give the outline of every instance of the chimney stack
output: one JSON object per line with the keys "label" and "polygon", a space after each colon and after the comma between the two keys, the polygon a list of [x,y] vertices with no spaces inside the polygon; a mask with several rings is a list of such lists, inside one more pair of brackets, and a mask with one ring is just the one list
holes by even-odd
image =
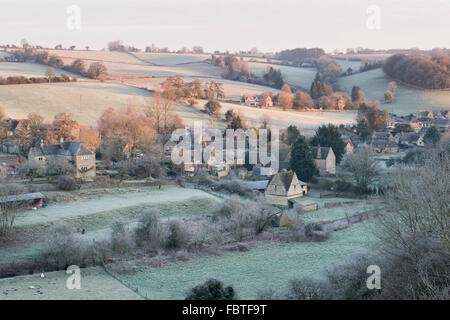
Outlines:
{"label": "chimney stack", "polygon": [[318,148],[317,151],[317,159],[321,159],[321,147],[319,143],[317,147]]}

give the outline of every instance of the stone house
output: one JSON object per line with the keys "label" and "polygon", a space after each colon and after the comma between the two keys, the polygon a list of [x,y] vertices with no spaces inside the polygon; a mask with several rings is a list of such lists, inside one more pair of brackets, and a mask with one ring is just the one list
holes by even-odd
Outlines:
{"label": "stone house", "polygon": [[299,180],[293,171],[285,171],[274,174],[271,178],[266,188],[265,193],[266,200],[270,203],[274,205],[289,206],[289,200],[300,197],[302,197],[307,194],[308,190],[307,184]]}
{"label": "stone house", "polygon": [[424,146],[424,142],[423,140],[424,134],[421,134],[413,132],[400,132],[402,133],[398,133],[395,137],[395,141],[401,145],[406,146],[414,146],[412,145],[420,146]]}
{"label": "stone house", "polygon": [[60,159],[67,159],[75,168],[76,172],[74,176],[78,178],[88,178],[96,176],[96,170],[95,153],[79,142],[62,142],[59,144],[44,146],[42,142],[40,147],[34,147],[29,150],[28,159],[30,161],[34,161],[46,168],[49,164],[50,161],[54,161]]}
{"label": "stone house", "polygon": [[331,147],[321,147],[320,145],[316,147],[311,147],[311,151],[314,159],[315,164],[321,176],[327,176],[336,174],[336,158],[334,153]]}

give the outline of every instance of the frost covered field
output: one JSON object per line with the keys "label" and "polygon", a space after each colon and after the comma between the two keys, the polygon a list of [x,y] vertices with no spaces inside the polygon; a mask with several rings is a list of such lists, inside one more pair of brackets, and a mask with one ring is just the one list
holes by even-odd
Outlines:
{"label": "frost covered field", "polygon": [[185,54],[163,53],[156,53],[136,52],[138,53],[133,53],[135,56],[150,63],[158,65],[174,65],[187,63],[198,62],[205,60],[210,58],[212,56],[205,54]]}
{"label": "frost covered field", "polygon": [[[42,64],[30,63],[5,62],[4,62],[0,62],[0,77],[6,78],[10,76],[14,76],[35,77],[45,77],[48,66]],[[64,73],[71,77],[83,78],[83,77],[61,69],[53,68],[54,73],[59,76],[62,73]]]}
{"label": "frost covered field", "polygon": [[64,271],[50,272],[45,274],[44,278],[41,278],[41,274],[37,274],[0,279],[0,300],[92,300],[102,300],[106,299],[113,300],[135,300],[142,299],[139,295],[109,275],[99,267],[81,269],[81,288],[78,290],[67,290],[66,283],[68,276]]}
{"label": "frost covered field", "polygon": [[288,281],[295,277],[313,277],[320,278],[323,273],[324,269],[342,261],[347,256],[367,251],[375,240],[372,233],[373,224],[369,222],[363,222],[355,225],[347,229],[332,233],[331,239],[325,242],[266,244],[253,248],[246,252],[224,253],[218,256],[208,256],[199,257],[187,262],[175,263],[148,270],[140,271],[134,274],[115,274],[129,287],[139,289],[139,293],[151,299],[184,299],[186,290],[209,278],[216,278],[221,280],[226,284],[233,285],[238,294],[240,299],[256,299],[259,291],[270,288],[277,289],[286,288]]}
{"label": "frost covered field", "polygon": [[[390,112],[394,111],[394,113],[402,115],[407,115],[411,113],[415,113],[420,110],[440,110],[449,108],[450,94],[450,90],[425,90],[408,87],[398,83],[398,88],[395,92],[394,102],[390,104],[382,104],[382,108],[386,109]],[[382,103],[384,99],[384,94],[388,88],[388,83],[393,79],[389,79],[380,68],[338,79],[338,83],[343,91],[351,92],[353,85],[357,85],[366,93],[366,97],[371,101],[380,100]]]}
{"label": "frost covered field", "polygon": [[253,73],[258,76],[262,76],[266,71],[268,67],[272,67],[276,69],[279,69],[285,78],[285,80],[288,84],[305,89],[305,90],[309,90],[317,72],[316,68],[300,68],[280,65],[276,65],[264,63],[249,62],[249,66]]}

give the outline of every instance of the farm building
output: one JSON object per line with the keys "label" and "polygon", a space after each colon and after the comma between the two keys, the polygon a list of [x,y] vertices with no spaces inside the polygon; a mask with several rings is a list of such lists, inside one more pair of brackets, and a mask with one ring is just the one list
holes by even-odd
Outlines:
{"label": "farm building", "polygon": [[33,193],[13,195],[3,196],[0,197],[0,208],[9,207],[30,207],[39,208],[43,206],[44,201],[45,197],[42,193],[38,192],[39,193]]}
{"label": "farm building", "polygon": [[314,159],[315,164],[321,176],[335,175],[336,171],[336,158],[334,153],[331,147],[321,147],[320,145],[316,147],[311,147],[311,151]]}
{"label": "farm building", "polygon": [[64,142],[62,140],[60,144],[44,146],[42,142],[40,147],[35,147],[31,148],[28,155],[28,159],[37,163],[47,168],[49,161],[54,161],[60,159],[66,159],[75,166],[76,172],[75,176],[79,178],[95,177],[96,171],[95,153],[79,142]]}
{"label": "farm building", "polygon": [[307,184],[299,180],[295,172],[283,170],[285,171],[280,172],[273,175],[267,185],[265,192],[265,196],[268,202],[275,205],[285,206],[289,206],[289,200],[300,197],[302,197],[307,194],[308,190]]}

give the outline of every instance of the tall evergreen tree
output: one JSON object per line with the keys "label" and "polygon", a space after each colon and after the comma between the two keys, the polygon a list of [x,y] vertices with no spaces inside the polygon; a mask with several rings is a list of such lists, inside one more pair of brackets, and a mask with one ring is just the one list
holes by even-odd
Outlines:
{"label": "tall evergreen tree", "polygon": [[345,144],[341,137],[341,134],[338,127],[332,124],[324,125],[318,127],[314,136],[311,141],[311,145],[316,146],[320,145],[322,147],[331,147],[336,157],[336,161],[338,164],[341,160],[345,152]]}
{"label": "tall evergreen tree", "polygon": [[310,148],[304,136],[300,135],[297,139],[293,146],[291,151],[290,160],[289,164],[291,169],[295,172],[298,178],[303,181],[309,181],[317,172],[317,171]]}

